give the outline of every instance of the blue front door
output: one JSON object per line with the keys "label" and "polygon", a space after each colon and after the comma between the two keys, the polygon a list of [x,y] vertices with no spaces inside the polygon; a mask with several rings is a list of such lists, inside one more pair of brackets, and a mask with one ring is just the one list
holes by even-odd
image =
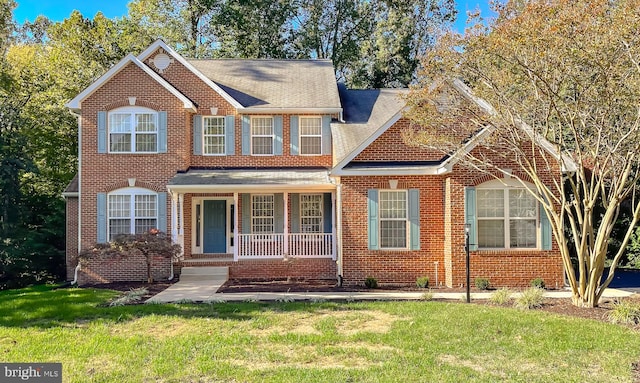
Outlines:
{"label": "blue front door", "polygon": [[226,201],[220,200],[204,200],[203,229],[203,237],[204,253],[227,253],[227,242],[226,235],[227,231],[226,226]]}

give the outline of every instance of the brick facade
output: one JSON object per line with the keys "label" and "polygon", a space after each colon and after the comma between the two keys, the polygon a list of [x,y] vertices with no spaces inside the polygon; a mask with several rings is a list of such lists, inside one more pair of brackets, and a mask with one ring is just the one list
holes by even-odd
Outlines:
{"label": "brick facade", "polygon": [[[80,198],[67,198],[67,272],[70,279],[77,263],[78,237],[82,248],[90,247],[97,239],[97,195],[133,185],[158,192],[166,192],[168,181],[178,173],[193,168],[229,169],[238,168],[272,169],[297,168],[332,168],[334,155],[303,156],[290,154],[290,111],[281,114],[283,122],[283,155],[255,156],[242,154],[242,115],[224,97],[175,59],[168,67],[158,74],[196,105],[196,111],[186,109],[184,103],[134,63],[130,63],[83,100],[80,122]],[[282,260],[243,260],[236,262],[216,262],[215,265],[230,266],[230,277],[244,279],[297,278],[336,279],[340,271],[347,285],[361,285],[368,276],[376,277],[381,284],[412,285],[418,277],[429,276],[431,283],[457,287],[465,282],[464,225],[464,187],[477,185],[487,180],[457,164],[451,172],[438,175],[395,176],[391,175],[347,176],[333,179],[341,188],[342,209],[333,213],[342,217],[340,259],[338,263],[330,258]],[[419,189],[420,250],[368,250],[367,190],[372,189],[390,189],[397,182],[397,189]],[[97,113],[131,105],[134,97],[136,105],[167,112],[167,152],[154,154],[98,153]],[[556,244],[550,251],[476,251],[471,254],[472,277],[487,277],[494,286],[527,286],[532,278],[541,277],[549,287],[563,286],[563,269]],[[411,125],[407,119],[401,117],[397,122],[355,157],[354,162],[439,161],[444,157],[441,153],[404,144],[401,133]],[[193,155],[193,122],[197,115],[209,115],[213,106],[219,116],[234,115],[235,154],[217,156]],[[145,262],[133,256],[120,259],[95,259],[83,263],[79,281],[84,284],[147,279]],[[193,199],[215,197],[233,198],[234,192],[216,193],[213,189],[209,192],[182,194],[181,216],[184,223],[183,235],[185,260],[192,256],[193,220]],[[158,259],[154,267],[154,276],[158,279],[169,278],[170,266],[168,259]],[[172,232],[172,201],[170,195],[166,205],[168,232]],[[242,190],[237,193],[271,192],[267,190]],[[517,165],[505,161],[504,166],[517,170]],[[235,209],[242,212],[242,200],[238,199]],[[78,225],[78,210],[81,205],[81,226]],[[145,63],[154,70],[148,58]]]}

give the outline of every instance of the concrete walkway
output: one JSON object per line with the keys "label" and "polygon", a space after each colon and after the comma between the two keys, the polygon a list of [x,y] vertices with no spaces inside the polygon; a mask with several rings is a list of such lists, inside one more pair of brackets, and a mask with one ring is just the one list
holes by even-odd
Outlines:
{"label": "concrete walkway", "polygon": [[186,267],[181,270],[180,280],[168,288],[149,299],[145,303],[164,303],[186,301],[200,302],[213,300],[217,290],[228,280],[228,267]]}
{"label": "concrete walkway", "polygon": [[[382,291],[362,292],[267,292],[245,293],[215,293],[224,282],[214,285],[207,278],[195,279],[187,277],[188,281],[183,281],[184,275],[182,273],[180,281],[147,301],[147,303],[190,302],[222,302],[255,301],[352,301],[373,300],[420,300],[424,299],[425,292]],[[459,300],[466,298],[466,293],[454,292],[432,292],[432,299],[440,299]],[[615,289],[607,289],[603,296],[609,298],[616,298],[629,296],[634,293]],[[544,296],[552,298],[571,298],[571,293],[568,289],[559,291],[545,291]],[[489,299],[493,292],[471,293],[471,299]],[[521,293],[514,293],[513,297],[517,297]]]}

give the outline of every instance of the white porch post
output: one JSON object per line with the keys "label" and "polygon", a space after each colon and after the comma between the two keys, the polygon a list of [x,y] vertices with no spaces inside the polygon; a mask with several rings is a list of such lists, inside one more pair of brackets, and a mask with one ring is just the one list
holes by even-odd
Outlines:
{"label": "white porch post", "polygon": [[177,210],[178,212],[177,205],[178,201],[177,194],[172,192],[171,195],[171,234],[173,243],[178,243],[178,226],[177,228],[178,223]]}
{"label": "white porch post", "polygon": [[331,208],[332,215],[331,219],[332,219],[332,255],[332,260],[336,260],[337,251],[337,247],[336,222],[336,216],[337,206],[336,202],[337,200],[336,195],[336,191],[332,191],[331,196],[332,210]]}
{"label": "white porch post", "polygon": [[178,236],[179,240],[179,244],[181,245],[183,253],[183,255],[185,250],[184,247],[184,203],[184,194],[180,193],[178,195],[178,206],[177,208],[179,212]]}
{"label": "white porch post", "polygon": [[284,200],[283,205],[284,203],[284,228],[283,232],[284,242],[284,258],[288,258],[289,256],[289,224],[288,201],[288,197],[289,193],[285,192],[283,197]]}
{"label": "white porch post", "polygon": [[237,262],[238,260],[239,249],[241,241],[240,240],[238,230],[239,213],[238,198],[238,193],[234,191],[233,195],[234,203],[234,226],[233,231],[234,239],[233,256],[234,262]]}

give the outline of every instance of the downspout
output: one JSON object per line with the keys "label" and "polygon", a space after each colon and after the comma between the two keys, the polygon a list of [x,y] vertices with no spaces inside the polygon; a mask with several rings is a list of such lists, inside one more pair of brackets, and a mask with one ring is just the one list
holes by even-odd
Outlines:
{"label": "downspout", "polygon": [[173,256],[170,262],[170,275],[168,279],[168,281],[169,281],[173,280],[174,276],[174,275],[173,258]]}
{"label": "downspout", "polygon": [[75,268],[74,275],[74,279],[71,283],[71,285],[76,285],[78,281],[78,274],[81,268],[81,265],[79,261],[77,265]]}
{"label": "downspout", "polygon": [[341,193],[342,185],[338,181],[337,189],[336,208],[337,212],[336,216],[337,250],[337,275],[338,281],[340,286],[342,286],[343,280],[342,245],[342,197]]}

